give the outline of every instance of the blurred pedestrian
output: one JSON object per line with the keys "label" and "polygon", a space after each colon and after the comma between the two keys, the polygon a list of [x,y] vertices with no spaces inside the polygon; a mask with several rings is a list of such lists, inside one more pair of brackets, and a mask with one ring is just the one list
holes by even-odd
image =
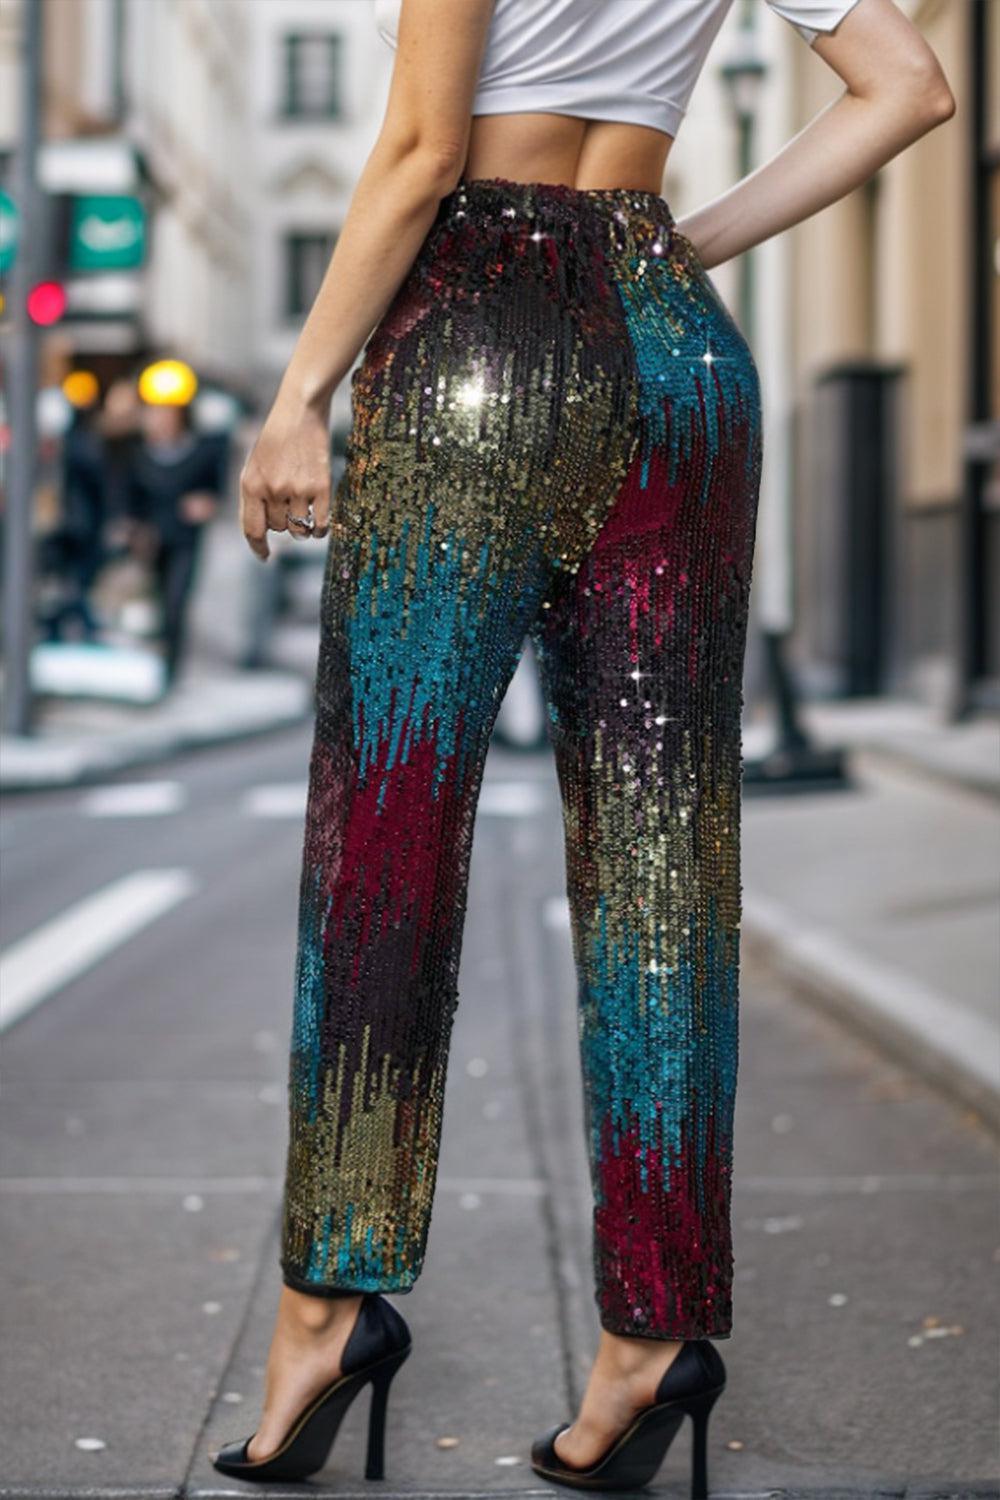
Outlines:
{"label": "blurred pedestrian", "polygon": [[161,627],[167,683],[175,682],[184,654],[186,618],[206,527],[216,513],[226,486],[225,446],[216,438],[203,436],[195,431],[188,404],[144,404],[141,413],[141,431],[128,452],[124,474],[125,509],[133,527],[133,546],[151,567],[161,614]]}
{"label": "blurred pedestrian", "polygon": [[135,379],[122,376],[111,381],[104,395],[99,418],[106,471],[106,484],[110,538],[109,545],[124,544],[128,534],[127,478],[131,451],[142,433],[142,417],[144,405],[139,395]]}
{"label": "blurred pedestrian", "polygon": [[103,438],[99,428],[95,406],[74,407],[62,444],[59,524],[44,538],[39,572],[52,578],[53,594],[43,611],[43,623],[48,640],[62,640],[67,633],[75,633],[89,642],[96,638],[99,626],[90,601],[90,591],[105,559],[105,530],[108,513],[107,467]]}

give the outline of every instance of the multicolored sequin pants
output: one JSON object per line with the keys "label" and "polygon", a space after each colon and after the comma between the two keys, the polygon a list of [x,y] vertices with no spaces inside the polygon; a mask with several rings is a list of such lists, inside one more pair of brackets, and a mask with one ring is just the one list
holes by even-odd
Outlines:
{"label": "multicolored sequin pants", "polygon": [[760,466],[760,402],[757,372],[745,341],[663,199],[651,192],[466,178],[445,197],[408,275],[366,346],[352,380],[353,420],[328,543],[301,894],[281,1263],[284,1282],[307,1293],[409,1290],[421,1271],[434,1193],[475,809],[494,719],[528,636],[538,656],[563,802],[566,868],[577,974],[585,1121],[594,1195],[593,1240],[599,1320],[608,1331],[675,1339],[731,1332],[730,1188],[738,1013],[742,676]]}

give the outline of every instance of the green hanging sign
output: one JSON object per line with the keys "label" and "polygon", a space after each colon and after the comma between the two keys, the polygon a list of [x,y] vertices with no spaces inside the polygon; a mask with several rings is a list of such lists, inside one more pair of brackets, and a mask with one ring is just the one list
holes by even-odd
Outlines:
{"label": "green hanging sign", "polygon": [[18,237],[19,215],[13,199],[0,188],[0,274],[6,273],[13,266],[16,256]]}
{"label": "green hanging sign", "polygon": [[134,268],[141,265],[144,259],[146,237],[144,208],[140,200],[130,195],[81,195],[74,198],[72,206],[69,251],[69,268],[73,271],[92,271]]}

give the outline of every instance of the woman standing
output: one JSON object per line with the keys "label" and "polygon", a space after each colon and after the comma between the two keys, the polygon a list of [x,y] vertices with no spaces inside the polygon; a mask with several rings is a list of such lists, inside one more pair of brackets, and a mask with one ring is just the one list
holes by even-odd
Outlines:
{"label": "woman standing", "polygon": [[[845,91],[773,160],[678,225],[660,192],[668,150],[729,0],[405,0],[379,4],[375,16],[397,53],[383,129],[361,176],[332,261],[242,479],[242,523],[252,549],[266,559],[268,529],[329,538],[301,893],[281,1263],[282,1295],[258,1431],[219,1453],[216,1466],[245,1478],[299,1478],[323,1465],[346,1405],[371,1382],[368,1476],[380,1476],[387,1391],[410,1346],[406,1322],[381,1293],[408,1291],[420,1273],[432,1204],[474,812],[493,721],[527,635],[539,658],[562,794],[594,1209],[594,1266],[602,1339],[578,1417],[537,1439],[531,1455],[537,1473],[580,1488],[631,1488],[652,1477],[686,1412],[695,1420],[694,1494],[706,1493],[705,1429],[726,1374],[714,1342],[731,1332],[730,1176],[737,1048],[742,675],[761,457],[760,395],[754,362],[708,271],[848,193],[898,151],[953,112],[952,95],[930,50],[891,0],[768,0],[845,82]],[[360,349],[347,470],[331,505],[327,463],[328,402]]]}

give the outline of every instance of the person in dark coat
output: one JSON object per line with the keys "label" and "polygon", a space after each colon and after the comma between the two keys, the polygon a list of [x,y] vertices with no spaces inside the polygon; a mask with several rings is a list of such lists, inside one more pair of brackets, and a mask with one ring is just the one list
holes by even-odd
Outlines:
{"label": "person in dark coat", "polygon": [[183,655],[186,617],[206,525],[214,516],[224,492],[226,476],[226,448],[218,439],[200,434],[193,428],[189,406],[143,405],[140,436],[132,445],[126,466],[125,487],[127,512],[142,542],[141,550],[150,558],[161,610],[165,662],[168,684],[176,678]]}
{"label": "person in dark coat", "polygon": [[106,558],[105,527],[108,515],[107,475],[104,445],[93,407],[75,408],[62,442],[60,469],[61,515],[59,525],[44,538],[40,547],[39,574],[53,585],[54,596],[41,606],[40,617],[48,641],[64,640],[76,631],[84,641],[96,640],[99,628],[89,599],[90,591]]}

